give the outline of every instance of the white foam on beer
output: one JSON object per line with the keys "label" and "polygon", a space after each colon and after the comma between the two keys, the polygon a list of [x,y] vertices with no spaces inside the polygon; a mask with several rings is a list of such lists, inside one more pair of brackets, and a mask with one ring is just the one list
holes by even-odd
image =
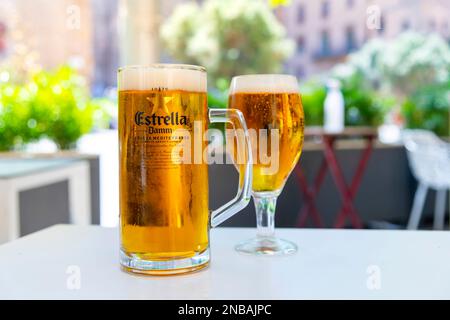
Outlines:
{"label": "white foam on beer", "polygon": [[247,75],[235,77],[232,82],[230,89],[230,94],[239,93],[298,93],[299,89],[298,82],[295,76],[288,75],[270,74],[264,75]]}
{"label": "white foam on beer", "polygon": [[205,72],[194,67],[184,65],[180,67],[177,67],[173,65],[156,65],[146,67],[136,66],[126,67],[120,70],[118,80],[119,90],[153,90],[161,89],[172,90],[180,90],[194,92],[207,92],[207,76]]}

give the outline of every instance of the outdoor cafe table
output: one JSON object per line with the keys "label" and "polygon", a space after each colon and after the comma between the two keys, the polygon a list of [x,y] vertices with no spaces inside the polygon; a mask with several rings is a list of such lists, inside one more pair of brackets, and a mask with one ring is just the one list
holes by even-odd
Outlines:
{"label": "outdoor cafe table", "polygon": [[[344,227],[347,219],[349,219],[353,228],[363,229],[363,223],[361,218],[354,205],[354,201],[373,149],[373,145],[378,133],[376,128],[368,127],[349,127],[339,132],[331,133],[326,131],[321,127],[307,127],[305,131],[305,139],[319,139],[323,146],[323,159],[319,169],[312,185],[308,186],[306,178],[300,166],[296,166],[295,170],[295,174],[305,198],[305,203],[301,209],[298,216],[298,227],[305,227],[308,218],[311,218],[316,227],[324,227],[321,216],[316,206],[315,201],[328,169],[342,198],[342,206],[336,216],[336,220],[334,224],[335,229]],[[347,183],[344,176],[336,154],[336,142],[342,139],[362,139],[365,144],[360,160],[350,184]]]}
{"label": "outdoor cafe table", "polygon": [[0,246],[0,299],[140,299],[192,299],[196,300],[217,299],[363,299],[423,298],[450,299],[450,231],[400,231],[279,229],[277,234],[298,244],[299,252],[291,257],[257,257],[238,254],[233,248],[238,241],[252,237],[255,229],[233,229],[219,228],[211,231],[212,263],[208,269],[194,274],[169,277],[145,277],[128,274],[120,270],[118,262],[119,240],[117,229],[60,225]]}

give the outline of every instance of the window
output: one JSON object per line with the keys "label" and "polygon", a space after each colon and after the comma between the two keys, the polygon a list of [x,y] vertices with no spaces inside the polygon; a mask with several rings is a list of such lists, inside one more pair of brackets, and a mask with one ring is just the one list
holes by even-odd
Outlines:
{"label": "window", "polygon": [[346,48],[347,52],[349,52],[353,51],[356,47],[356,43],[354,27],[352,26],[350,26],[346,28]]}
{"label": "window", "polygon": [[297,22],[300,24],[304,23],[305,19],[305,7],[302,5],[301,4],[298,8],[297,15]]}
{"label": "window", "polygon": [[321,34],[321,53],[322,55],[326,55],[330,53],[329,32],[328,34],[328,31],[324,30]]}
{"label": "window", "polygon": [[443,23],[442,28],[444,32],[447,32],[449,29],[449,25],[447,21]]}
{"label": "window", "polygon": [[405,31],[409,29],[410,29],[410,22],[408,20],[404,20],[406,21],[403,21],[401,29],[403,30],[401,31]]}
{"label": "window", "polygon": [[430,31],[435,31],[436,27],[436,24],[434,20],[430,20],[429,23],[429,27]]}
{"label": "window", "polygon": [[1,22],[0,23],[0,54],[1,54],[6,51],[6,35],[7,29],[5,24]]}
{"label": "window", "polygon": [[297,38],[297,53],[303,53],[305,50],[305,38],[302,36],[301,36]]}
{"label": "window", "polygon": [[322,18],[326,18],[328,17],[330,12],[329,13],[330,9],[330,5],[329,1],[323,1],[322,3],[321,10],[321,14]]}
{"label": "window", "polygon": [[298,65],[296,69],[296,74],[298,78],[304,78],[306,74],[305,71],[304,67],[302,65]]}
{"label": "window", "polygon": [[379,27],[378,32],[380,35],[384,33],[386,26],[386,22],[384,16],[381,16],[380,19],[380,29]]}

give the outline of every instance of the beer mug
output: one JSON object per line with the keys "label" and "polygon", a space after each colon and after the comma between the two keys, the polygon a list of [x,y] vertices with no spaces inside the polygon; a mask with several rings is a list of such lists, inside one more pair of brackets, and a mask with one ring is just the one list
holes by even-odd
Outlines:
{"label": "beer mug", "polygon": [[[118,75],[119,98],[120,200],[120,229],[121,241],[120,264],[125,271],[141,274],[160,275],[180,274],[199,270],[207,266],[210,260],[209,230],[223,222],[247,206],[251,198],[252,162],[250,141],[244,117],[240,111],[232,109],[207,109],[207,77],[205,68],[187,65],[160,64],[148,66],[131,66],[120,69]],[[228,123],[245,134],[237,135],[238,143],[246,153],[245,170],[241,170],[237,196],[230,202],[215,211],[209,212],[208,189],[208,166],[205,156],[208,144],[205,134],[209,123]]]}

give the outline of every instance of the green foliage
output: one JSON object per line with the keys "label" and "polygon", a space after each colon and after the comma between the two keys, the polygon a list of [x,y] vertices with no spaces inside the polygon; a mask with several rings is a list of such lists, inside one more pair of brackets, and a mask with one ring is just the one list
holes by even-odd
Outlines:
{"label": "green foliage", "polygon": [[384,75],[386,79],[392,86],[394,90],[406,95],[410,95],[420,90],[424,84],[435,85],[439,86],[447,82],[450,78],[450,48],[444,39],[437,34],[429,35],[423,35],[415,33],[405,33],[397,38],[396,41],[390,42],[383,52],[382,66]]}
{"label": "green foliage", "polygon": [[[218,81],[218,87],[214,89],[209,90],[208,95],[208,108],[228,108],[228,96],[229,82],[223,79],[220,81]],[[215,123],[209,125],[209,129],[217,129],[221,131],[224,135],[226,125],[222,123]]]}
{"label": "green foliage", "polygon": [[[363,85],[364,82],[360,75],[347,78],[340,79],[345,102],[345,121],[347,126],[377,126],[381,124],[387,111],[392,104],[392,99],[385,98],[383,99],[374,91]],[[300,89],[305,113],[305,123],[309,126],[319,126],[323,125],[324,113],[324,103],[327,93],[325,86],[318,82],[311,81],[302,85]]]}
{"label": "green foliage", "polygon": [[389,89],[393,92],[405,96],[411,95],[418,90],[425,84],[441,85],[449,80],[450,72],[450,48],[443,38],[438,35],[430,35],[426,36],[421,34],[411,32],[407,32],[390,41],[378,39],[371,40],[358,51],[351,55],[348,62],[335,68],[332,73],[352,75],[356,73],[363,75],[364,79],[375,89]]}
{"label": "green foliage", "polygon": [[227,108],[228,99],[220,92],[211,92],[209,93],[208,94],[208,107],[211,108]]}
{"label": "green foliage", "polygon": [[96,98],[89,101],[90,108],[94,109],[93,119],[94,125],[94,129],[109,129],[111,125],[111,120],[117,118],[117,103],[109,98]]}
{"label": "green foliage", "polygon": [[67,67],[63,67],[54,72],[41,72],[34,76],[32,83],[36,86],[35,96],[33,100],[34,107],[41,112],[41,115],[46,117],[39,118],[38,124],[45,128],[43,132],[51,139],[62,149],[68,149],[72,147],[80,137],[91,129],[93,124],[93,111],[92,107],[89,103],[89,96],[86,85],[83,78],[76,74],[73,69]]}
{"label": "green foliage", "polygon": [[93,125],[93,116],[97,106],[91,103],[87,86],[83,77],[79,76],[74,70],[66,65],[53,72],[41,71],[37,73],[25,84],[2,83],[0,89],[0,150],[10,150],[29,142],[35,141],[45,136],[53,140],[60,149],[70,149],[82,135],[90,131]]}
{"label": "green foliage", "polygon": [[305,116],[305,122],[307,126],[319,126],[323,125],[324,113],[324,103],[326,96],[326,90],[324,85],[320,83],[316,82],[308,82],[301,85],[300,89]]}
{"label": "green foliage", "polygon": [[406,127],[427,129],[432,130],[439,134],[448,134],[448,112],[449,104],[446,96],[450,82],[450,48],[443,38],[437,35],[425,35],[409,32],[400,35],[395,39],[388,41],[377,39],[370,41],[357,52],[351,55],[347,63],[334,68],[332,75],[340,79],[344,84],[343,90],[347,106],[351,110],[347,115],[347,122],[353,123],[355,118],[359,118],[359,122],[372,125],[382,122],[382,114],[397,106],[402,106],[401,109]]}
{"label": "green foliage", "polygon": [[381,95],[377,93],[368,86],[364,85],[364,77],[360,74],[355,74],[351,77],[341,79],[342,89],[341,88],[345,101],[345,121],[347,126],[378,126],[382,124],[386,113],[390,104],[388,99],[381,99]]}
{"label": "green foliage", "polygon": [[406,122],[408,128],[420,128],[430,130],[442,136],[448,136],[450,133],[449,125],[450,95],[450,82],[449,84],[440,86],[427,86],[422,88],[415,93],[404,102],[402,108],[402,112],[405,118]]}
{"label": "green foliage", "polygon": [[13,146],[22,142],[32,140],[35,135],[37,130],[34,125],[33,121],[27,121],[34,118],[32,116],[33,112],[29,107],[29,93],[27,88],[23,88],[9,84],[1,84],[0,89],[0,151],[12,150]]}
{"label": "green foliage", "polygon": [[220,78],[216,83],[216,87],[209,90],[208,93],[208,104],[209,108],[227,108],[228,102],[228,92],[230,84],[230,81],[227,80],[223,78]]}
{"label": "green foliage", "polygon": [[239,74],[256,73],[273,73],[282,71],[282,62],[291,55],[294,49],[294,43],[286,38],[286,32],[284,28],[277,20],[266,1],[256,0],[251,1],[233,0],[226,1],[220,0],[207,0],[200,6],[194,2],[179,5],[171,16],[162,27],[161,36],[166,49],[171,56],[180,61],[205,66],[214,86],[223,78],[228,79]]}

